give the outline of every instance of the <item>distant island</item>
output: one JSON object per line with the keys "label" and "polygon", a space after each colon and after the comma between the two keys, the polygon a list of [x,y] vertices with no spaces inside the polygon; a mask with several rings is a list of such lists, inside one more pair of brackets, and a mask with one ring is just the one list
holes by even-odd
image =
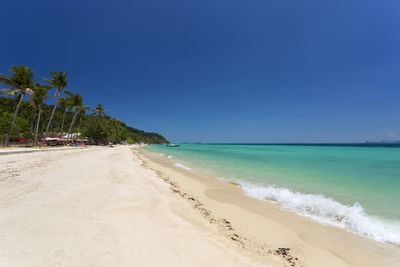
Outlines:
{"label": "distant island", "polygon": [[400,144],[400,140],[398,141],[366,141],[365,144]]}

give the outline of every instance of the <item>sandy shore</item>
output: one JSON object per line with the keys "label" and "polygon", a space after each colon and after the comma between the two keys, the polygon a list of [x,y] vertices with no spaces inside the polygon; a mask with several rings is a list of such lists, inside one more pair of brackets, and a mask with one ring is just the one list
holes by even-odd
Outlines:
{"label": "sandy shore", "polygon": [[175,167],[166,159],[139,149],[125,146],[111,148],[105,147],[0,155],[0,266],[230,266],[397,266],[400,261],[400,249],[394,245],[376,242],[333,227],[324,226],[292,213],[283,211],[271,204],[244,196],[237,186]]}
{"label": "sandy shore", "polygon": [[169,186],[152,171],[141,166],[142,162],[132,152],[130,147],[110,147],[4,155],[0,157],[0,266],[191,266],[248,266],[266,264],[280,264],[280,258],[264,259],[242,250],[224,237],[187,202],[170,190]]}
{"label": "sandy shore", "polygon": [[[234,238],[240,246],[254,254],[262,255],[268,258],[272,254],[281,254],[286,264],[300,266],[400,266],[400,247],[394,244],[380,243],[368,238],[362,237],[339,228],[320,224],[308,218],[302,217],[292,212],[283,211],[275,204],[245,196],[238,186],[203,175],[175,166],[172,161],[156,153],[152,153],[144,150],[136,150],[135,153],[145,162],[145,166],[158,172],[159,176],[163,177],[167,182],[172,183],[172,188],[194,205],[206,210],[208,212],[200,211],[207,219],[220,227],[220,232],[228,238]],[[279,248],[288,248],[286,257]],[[229,226],[232,230],[226,228],[225,220],[229,221]],[[187,197],[194,196],[194,201]]]}
{"label": "sandy shore", "polygon": [[43,152],[61,150],[81,149],[86,149],[90,147],[86,146],[78,146],[74,147],[72,146],[56,147],[58,146],[51,147],[43,146],[41,147],[0,147],[0,156],[14,154],[26,153]]}

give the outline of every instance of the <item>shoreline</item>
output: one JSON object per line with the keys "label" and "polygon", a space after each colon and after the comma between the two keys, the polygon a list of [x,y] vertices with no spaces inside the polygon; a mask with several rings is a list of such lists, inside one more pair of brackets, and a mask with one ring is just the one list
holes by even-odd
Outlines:
{"label": "shoreline", "polygon": [[164,157],[152,152],[141,149],[132,149],[143,162],[143,166],[152,169],[165,181],[170,184],[172,190],[191,203],[211,223],[217,224],[226,237],[233,240],[241,247],[260,256],[279,255],[291,266],[349,266],[393,266],[400,261],[400,247],[394,244],[378,242],[337,227],[322,224],[306,217],[301,216],[291,211],[283,210],[276,204],[246,196],[241,188],[227,181],[223,181],[216,178],[200,174],[175,166]]}
{"label": "shoreline", "polygon": [[195,266],[285,266],[279,257],[262,258],[245,251],[220,235],[216,228],[205,220],[179,196],[172,192],[167,184],[152,171],[142,167],[142,161],[131,151],[135,147],[121,146],[112,147],[95,147],[88,149],[57,151],[8,155],[0,158],[0,242],[0,266]]}
{"label": "shoreline", "polygon": [[395,266],[400,260],[400,248],[386,243],[381,243],[353,234],[341,229],[322,225],[292,212],[281,210],[277,205],[246,196],[239,186],[175,166],[168,159],[144,150],[136,146],[117,146],[112,147],[93,147],[86,149],[49,150],[45,152],[12,154],[0,158],[0,229],[0,266],[130,266],[134,265],[147,266],[336,266]]}

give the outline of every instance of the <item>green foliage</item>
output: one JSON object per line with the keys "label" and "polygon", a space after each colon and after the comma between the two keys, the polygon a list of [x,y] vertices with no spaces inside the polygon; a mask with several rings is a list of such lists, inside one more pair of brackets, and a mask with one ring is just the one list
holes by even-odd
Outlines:
{"label": "green foliage", "polygon": [[[32,134],[29,128],[29,124],[28,120],[22,117],[17,117],[16,121],[13,128],[12,135],[13,137],[17,137],[32,138]],[[0,139],[4,139],[10,126],[13,114],[9,112],[0,110]]]}
{"label": "green foliage", "polygon": [[10,127],[5,139],[4,144],[8,146],[11,135],[13,134],[16,121],[24,96],[27,94],[29,95],[29,101],[33,104],[32,99],[33,91],[31,88],[34,82],[33,79],[33,71],[29,68],[22,65],[18,65],[10,68],[11,75],[0,75],[0,83],[8,87],[0,90],[6,97],[13,96],[19,100],[14,112],[10,123]]}
{"label": "green foliage", "polygon": [[[80,107],[78,117],[72,132],[77,132],[78,128],[82,135],[93,141],[109,141],[118,143],[126,141],[131,144],[135,143],[169,143],[164,137],[158,134],[145,132],[128,126],[123,122],[108,116],[103,113],[100,117],[96,111],[94,114],[85,114],[86,107]],[[12,134],[13,137],[25,137],[30,138],[33,130],[33,124],[36,120],[37,114],[35,107],[24,101],[21,106],[15,128]],[[10,125],[9,117],[14,111],[16,104],[16,100],[12,98],[8,98],[0,97],[0,112],[5,113],[1,115],[0,139],[3,139]],[[50,133],[59,133],[64,113],[64,108],[59,105],[56,109]],[[39,135],[43,135],[44,129],[53,109],[53,105],[48,105],[44,103],[42,106],[42,112],[39,129]],[[66,112],[65,119],[65,124],[69,126],[73,118],[74,113],[71,106],[71,110]]]}
{"label": "green foliage", "polygon": [[[16,96],[22,93],[31,93],[30,89],[33,85],[33,71],[29,68],[22,65],[17,65],[10,68],[11,75],[0,75],[0,83],[8,87],[4,89],[0,89],[8,96],[11,95]],[[26,91],[29,90],[29,92]]]}
{"label": "green foliage", "polygon": [[56,88],[56,90],[55,94],[59,93],[58,92],[62,93],[60,92],[67,87],[67,72],[54,71],[50,72],[51,79],[45,78],[42,79],[51,87],[49,88]]}
{"label": "green foliage", "polygon": [[58,103],[59,105],[63,110],[69,107],[70,105],[70,104],[66,98],[62,97],[59,99],[59,103]]}
{"label": "green foliage", "polygon": [[[34,125],[38,125],[38,134],[47,136],[48,133],[65,134],[64,130],[64,125],[70,125],[68,130],[72,133],[79,132],[84,136],[94,142],[101,141],[110,141],[116,143],[124,142],[135,143],[167,143],[168,141],[162,136],[158,134],[145,132],[128,126],[123,122],[111,117],[107,116],[107,112],[100,103],[93,110],[94,114],[85,114],[89,107],[83,106],[83,96],[79,94],[74,94],[64,89],[67,87],[67,72],[54,71],[50,72],[50,78],[43,78],[47,85],[36,83],[33,79],[33,71],[29,68],[21,65],[11,67],[10,71],[12,75],[0,75],[0,83],[8,87],[0,90],[7,98],[3,97],[0,98],[0,140],[7,136],[6,143],[7,146],[9,135],[7,135],[8,129],[13,129],[11,133],[11,137],[21,137],[32,138]],[[57,97],[56,105],[48,105],[44,103],[48,93],[51,88],[56,88],[55,96]],[[26,94],[30,95],[29,102],[17,102]],[[16,119],[14,126],[9,127],[12,123],[12,114],[16,114]],[[38,118],[37,114],[41,109],[41,118],[38,124]],[[64,91],[67,97],[60,97]]]}
{"label": "green foliage", "polygon": [[93,110],[97,116],[103,116],[107,114],[108,112],[109,111],[105,110],[103,106],[101,105],[103,104],[98,104]]}
{"label": "green foliage", "polygon": [[111,117],[107,116],[100,117],[96,115],[88,115],[84,129],[84,135],[88,137],[90,140],[107,141],[118,143],[126,141],[131,144],[135,143],[168,143],[168,141],[162,136],[158,134],[145,132],[128,126],[123,122]]}
{"label": "green foliage", "polygon": [[75,109],[79,109],[83,104],[83,96],[79,94],[73,93],[66,91],[67,97],[67,103],[70,103],[71,107],[73,107]]}
{"label": "green foliage", "polygon": [[33,101],[33,105],[36,109],[37,108],[43,103],[46,98],[48,98],[47,94],[49,88],[37,82],[33,88],[34,92]]}
{"label": "green foliage", "polygon": [[110,134],[106,125],[97,121],[92,118],[90,118],[86,126],[83,130],[83,134],[91,140],[103,141],[107,140]]}

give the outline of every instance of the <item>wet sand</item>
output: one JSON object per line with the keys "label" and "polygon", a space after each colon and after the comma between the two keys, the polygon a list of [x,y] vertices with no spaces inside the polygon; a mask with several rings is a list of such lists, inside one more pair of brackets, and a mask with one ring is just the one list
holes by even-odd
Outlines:
{"label": "wet sand", "polygon": [[[282,210],[276,204],[256,199],[246,196],[240,188],[233,184],[175,166],[172,161],[158,154],[142,150],[133,150],[145,163],[146,167],[154,170],[168,182],[172,184],[172,188],[180,195],[194,205],[206,210],[206,215],[202,210],[198,211],[205,217],[222,228],[222,233],[228,238],[235,238],[239,246],[253,253],[267,257],[272,254],[281,254],[288,265],[321,266],[399,266],[400,258],[400,249],[397,245],[386,243],[381,243],[368,238],[362,237],[339,228],[323,225],[308,218],[302,217],[292,212]],[[229,225],[232,229],[227,231],[223,221],[229,221]],[[188,195],[192,196],[195,200],[188,199]],[[284,256],[283,248],[287,248]]]}

